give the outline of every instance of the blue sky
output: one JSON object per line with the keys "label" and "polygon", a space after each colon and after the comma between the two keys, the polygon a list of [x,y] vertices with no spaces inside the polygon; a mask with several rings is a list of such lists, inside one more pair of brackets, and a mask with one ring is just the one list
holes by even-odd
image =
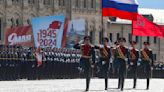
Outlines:
{"label": "blue sky", "polygon": [[152,8],[155,9],[153,8],[158,9],[164,9],[164,0],[137,0],[139,4],[139,7],[142,8]]}

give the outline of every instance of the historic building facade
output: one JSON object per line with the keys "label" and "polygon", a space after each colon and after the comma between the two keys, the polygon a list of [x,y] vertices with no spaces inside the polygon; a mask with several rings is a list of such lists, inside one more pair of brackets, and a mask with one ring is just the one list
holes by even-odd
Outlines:
{"label": "historic building facade", "polygon": [[[14,26],[29,25],[30,25],[30,19],[34,17],[44,16],[55,15],[63,14],[67,16],[67,18],[72,19],[84,18],[86,21],[87,26],[86,24],[87,33],[89,33],[88,31],[95,30],[100,30],[101,21],[100,0],[0,0],[0,20],[1,40],[4,40],[4,34],[5,28]],[[99,39],[94,36],[93,38],[95,43],[98,43]],[[94,31],[93,34],[98,36],[99,32],[98,31]]]}
{"label": "historic building facade", "polygon": [[[143,38],[132,36],[131,33],[131,22],[127,21],[117,20],[113,22],[108,20],[108,18],[103,18],[103,27],[101,26],[102,24],[101,9],[101,0],[0,0],[0,40],[3,41],[4,39],[4,32],[6,28],[10,27],[26,25],[30,25],[30,22],[31,18],[36,17],[43,16],[56,15],[63,14],[67,16],[67,18],[71,19],[75,19],[84,18],[86,21],[86,34],[90,35],[92,38],[92,43],[95,44],[99,44],[100,41],[103,35],[110,38],[113,44],[119,36],[120,38],[121,36],[126,37],[127,42],[131,40],[135,40],[139,43],[137,47],[140,48],[142,47],[142,42],[145,41],[150,41],[151,45],[152,50],[153,48],[154,54],[154,58],[159,62],[163,62],[164,60],[164,46],[163,48],[164,41],[161,39],[154,37],[141,37]],[[157,19],[159,20],[164,23],[164,20],[160,19],[159,16],[154,16],[161,12],[161,17],[163,13],[164,15],[164,11],[160,11],[154,10],[156,11],[151,11],[147,10],[150,11],[146,13],[150,13],[154,12],[155,15],[152,15],[156,18],[154,22],[158,22]],[[141,13],[144,13],[143,9]],[[103,30],[105,32],[102,32],[102,28]],[[129,45],[128,42],[127,45]]]}

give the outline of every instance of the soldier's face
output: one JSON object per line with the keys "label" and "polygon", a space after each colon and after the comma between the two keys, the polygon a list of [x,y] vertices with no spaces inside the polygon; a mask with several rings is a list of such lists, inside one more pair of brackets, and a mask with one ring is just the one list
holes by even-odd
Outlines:
{"label": "soldier's face", "polygon": [[120,41],[119,43],[120,45],[124,45],[124,41]]}
{"label": "soldier's face", "polygon": [[130,45],[135,48],[135,45],[134,44]]}
{"label": "soldier's face", "polygon": [[89,44],[90,43],[90,39],[88,38],[85,39],[85,44]]}
{"label": "soldier's face", "polygon": [[148,48],[150,46],[148,45],[144,45],[145,48]]}
{"label": "soldier's face", "polygon": [[108,41],[104,39],[104,44],[107,45],[108,45]]}

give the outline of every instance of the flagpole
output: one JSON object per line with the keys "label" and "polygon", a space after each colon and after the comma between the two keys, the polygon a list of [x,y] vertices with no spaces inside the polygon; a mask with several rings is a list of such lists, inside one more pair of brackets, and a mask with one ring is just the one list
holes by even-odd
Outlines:
{"label": "flagpole", "polygon": [[160,55],[161,57],[160,52],[161,48],[160,50],[160,45],[161,41],[160,43],[160,38],[158,38],[158,43],[159,47],[158,45],[159,49],[158,53],[159,59],[160,62]]}
{"label": "flagpole", "polygon": [[101,36],[100,40],[101,38],[100,42],[102,45],[104,33],[104,23],[102,13],[102,0],[101,1],[101,25],[102,27],[101,32]]}

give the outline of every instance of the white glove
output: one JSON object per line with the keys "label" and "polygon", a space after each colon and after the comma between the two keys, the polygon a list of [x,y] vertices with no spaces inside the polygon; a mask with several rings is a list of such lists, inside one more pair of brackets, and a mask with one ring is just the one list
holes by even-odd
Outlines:
{"label": "white glove", "polygon": [[133,65],[132,61],[131,63],[130,61],[130,65]]}
{"label": "white glove", "polygon": [[138,61],[141,61],[141,58],[139,58]]}
{"label": "white glove", "polygon": [[81,40],[80,39],[79,44],[81,44],[85,41]]}
{"label": "white glove", "polygon": [[125,58],[125,61],[128,61],[128,58]]}
{"label": "white glove", "polygon": [[101,45],[100,44],[100,48],[103,48],[105,46]]}

